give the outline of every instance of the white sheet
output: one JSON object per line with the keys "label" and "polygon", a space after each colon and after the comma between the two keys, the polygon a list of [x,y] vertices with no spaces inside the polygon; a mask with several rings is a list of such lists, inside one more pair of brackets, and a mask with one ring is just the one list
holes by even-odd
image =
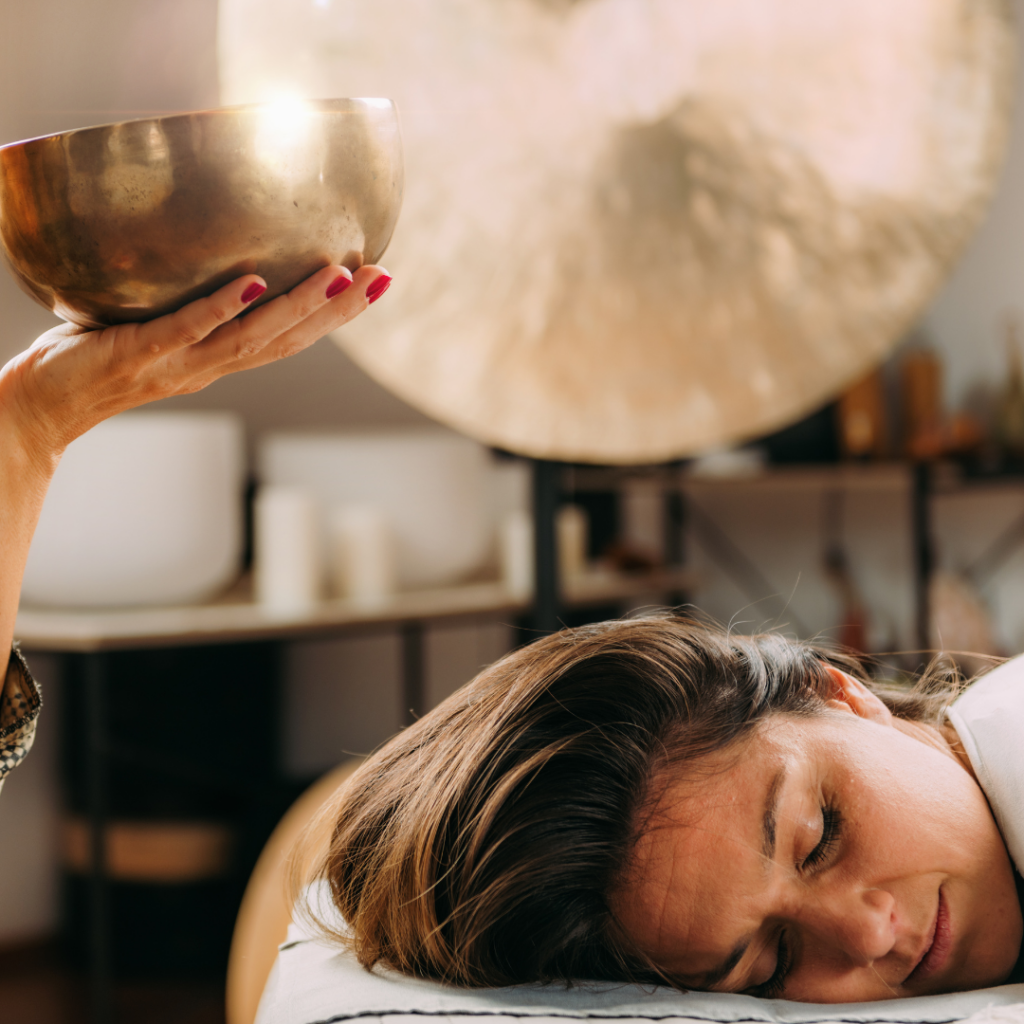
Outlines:
{"label": "white sheet", "polygon": [[1024,656],[1019,656],[988,673],[966,691],[947,711],[947,717],[960,736],[979,782],[987,797],[1018,871],[1024,874]]}
{"label": "white sheet", "polygon": [[973,992],[868,1003],[819,1005],[757,999],[749,996],[713,993],[680,993],[670,988],[588,984],[572,988],[532,985],[501,989],[459,989],[378,970],[371,973],[361,968],[350,955],[309,936],[295,924],[281,950],[257,1016],[257,1024],[335,1024],[355,1020],[380,1021],[389,1024],[425,1024],[423,1017],[436,1018],[436,1024],[464,1024],[466,1018],[488,1018],[507,1023],[529,1017],[527,1024],[564,1024],[567,1019],[609,1020],[626,1024],[656,1020],[806,1024],[829,1021],[868,1024],[946,1024],[981,1014],[972,1024],[1015,1022],[1024,1023],[1024,985],[1009,985]]}

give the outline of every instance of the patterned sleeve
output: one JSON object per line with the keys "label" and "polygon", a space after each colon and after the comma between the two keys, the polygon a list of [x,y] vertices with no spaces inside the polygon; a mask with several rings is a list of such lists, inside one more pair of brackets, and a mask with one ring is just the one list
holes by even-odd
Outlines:
{"label": "patterned sleeve", "polygon": [[0,787],[7,774],[23,760],[31,747],[35,736],[36,721],[42,704],[40,690],[31,674],[24,658],[16,646],[12,650],[6,676],[0,696]]}

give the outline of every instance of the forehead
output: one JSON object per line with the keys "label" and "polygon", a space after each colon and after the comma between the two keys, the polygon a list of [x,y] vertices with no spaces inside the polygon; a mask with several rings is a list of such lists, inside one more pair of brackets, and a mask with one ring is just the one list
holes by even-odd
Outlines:
{"label": "forehead", "polygon": [[731,749],[707,759],[698,770],[674,781],[670,776],[655,785],[653,798],[642,818],[642,829],[615,908],[622,925],[647,953],[668,968],[693,976],[716,967],[732,950],[735,943],[755,922],[751,898],[763,888],[765,878],[766,808],[786,777],[800,768],[814,720],[770,720]]}

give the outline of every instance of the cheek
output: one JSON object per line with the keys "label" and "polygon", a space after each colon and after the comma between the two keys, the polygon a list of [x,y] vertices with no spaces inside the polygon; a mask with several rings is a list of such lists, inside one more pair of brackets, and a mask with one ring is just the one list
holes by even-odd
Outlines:
{"label": "cheek", "polygon": [[852,831],[850,840],[879,858],[912,871],[949,870],[970,870],[991,858],[993,852],[1002,848],[1001,838],[981,789],[961,767],[939,753],[927,749],[897,752],[905,756],[890,758],[886,764],[879,758],[843,772],[837,782],[839,807]]}
{"label": "cheek", "polygon": [[969,903],[970,891],[966,905],[973,911],[968,917],[963,956],[964,965],[962,983],[964,987],[977,988],[988,987],[1005,981],[1015,965],[1021,946],[1024,923],[1011,876],[1008,891],[996,872],[983,890],[977,893],[973,906]]}

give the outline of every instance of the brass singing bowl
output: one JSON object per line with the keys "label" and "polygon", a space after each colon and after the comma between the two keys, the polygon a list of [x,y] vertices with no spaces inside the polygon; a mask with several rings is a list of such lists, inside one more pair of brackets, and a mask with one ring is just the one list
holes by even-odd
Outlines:
{"label": "brass singing bowl", "polygon": [[391,237],[400,209],[403,190],[402,145],[396,109],[387,99],[335,99],[234,107],[102,125],[0,146],[0,250],[18,283],[33,298],[66,320],[89,327],[151,319],[172,311],[247,272],[261,275],[269,285],[261,303],[281,294],[324,266],[336,263],[352,269],[379,260]]}

